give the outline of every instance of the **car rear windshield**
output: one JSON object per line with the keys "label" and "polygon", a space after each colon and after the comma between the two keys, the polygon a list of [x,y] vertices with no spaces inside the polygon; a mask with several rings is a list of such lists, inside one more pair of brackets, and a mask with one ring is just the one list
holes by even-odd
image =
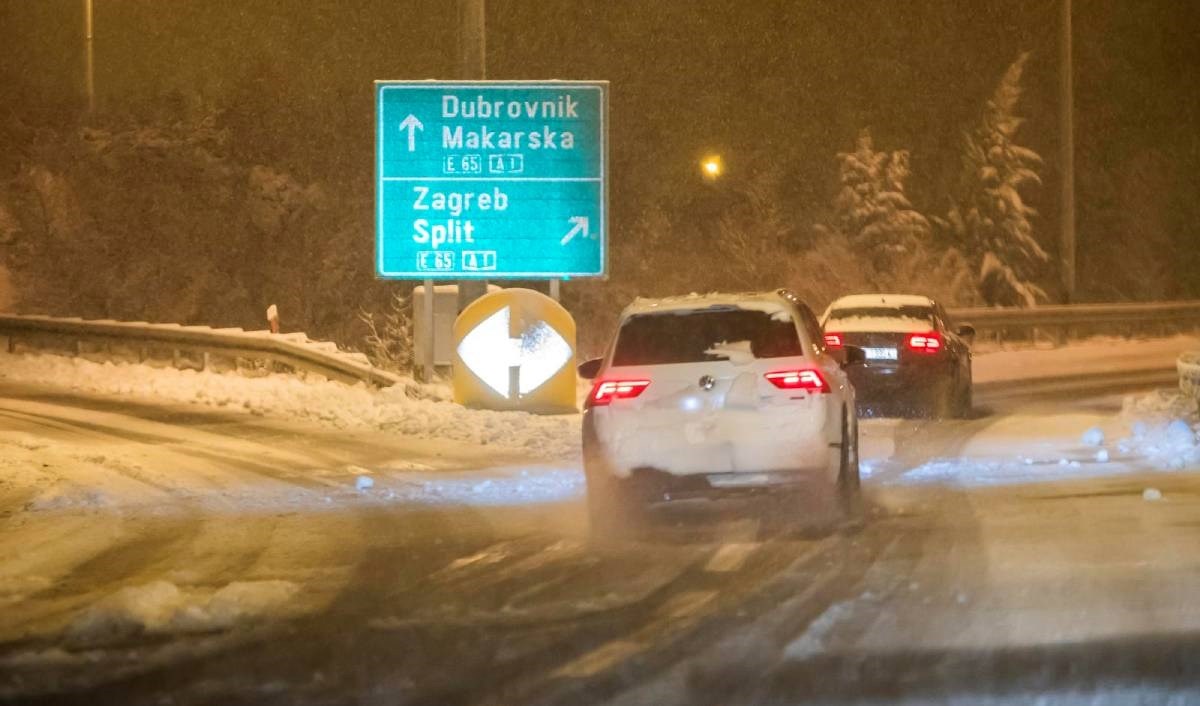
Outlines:
{"label": "car rear windshield", "polygon": [[733,308],[678,312],[666,312],[636,315],[626,320],[619,333],[612,364],[616,366],[685,363],[725,360],[728,356],[709,352],[720,346],[749,342],[751,352],[755,358],[772,358],[804,355],[793,319],[785,313],[771,313]]}
{"label": "car rear windshield", "polygon": [[932,308],[928,306],[912,305],[902,306],[854,307],[833,309],[829,314],[828,321],[844,319],[906,319],[917,320],[932,324],[934,316]]}

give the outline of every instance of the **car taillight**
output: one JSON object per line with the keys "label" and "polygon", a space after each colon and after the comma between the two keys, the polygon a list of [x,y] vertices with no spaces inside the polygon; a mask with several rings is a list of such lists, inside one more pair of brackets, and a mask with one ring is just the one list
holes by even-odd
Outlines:
{"label": "car taillight", "polygon": [[650,384],[650,380],[605,380],[596,382],[589,396],[587,407],[608,406],[614,399],[632,399],[640,396]]}
{"label": "car taillight", "polygon": [[825,343],[828,348],[839,349],[843,347],[844,341],[841,333],[824,333],[824,339]]}
{"label": "car taillight", "polygon": [[941,335],[936,332],[910,334],[907,338],[906,343],[909,349],[924,354],[934,354],[939,352],[943,347],[943,340]]}
{"label": "car taillight", "polygon": [[802,369],[766,373],[765,378],[779,389],[790,390],[806,390],[816,393],[830,393],[830,387],[820,372],[814,369]]}

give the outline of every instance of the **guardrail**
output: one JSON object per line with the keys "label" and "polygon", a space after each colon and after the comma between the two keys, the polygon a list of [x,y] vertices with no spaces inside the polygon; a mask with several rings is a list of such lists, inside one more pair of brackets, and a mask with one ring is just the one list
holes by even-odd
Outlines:
{"label": "guardrail", "polygon": [[1176,302],[1107,304],[1049,305],[1025,309],[1001,308],[952,308],[948,311],[956,321],[973,325],[978,333],[987,338],[1003,339],[1007,338],[1028,339],[1044,334],[1057,340],[1084,336],[1109,335],[1161,334],[1200,330],[1200,301],[1180,301]]}
{"label": "guardrail", "polygon": [[[402,380],[398,375],[373,367],[362,354],[339,351],[334,343],[311,341],[304,333],[275,334],[265,331],[245,331],[239,328],[219,328],[26,315],[0,314],[0,348],[13,352],[30,349],[107,359],[164,360],[180,368],[244,367],[244,362],[269,363],[349,383],[362,381],[375,386],[389,386]],[[1042,335],[1058,340],[1093,335],[1165,334],[1200,330],[1200,300],[1162,303],[1051,305],[1027,309],[993,308],[956,308],[949,311],[958,322],[973,324],[981,339],[1033,340]],[[1200,400],[1200,358],[1196,358],[1196,394]]]}
{"label": "guardrail", "polygon": [[31,315],[0,314],[0,345],[10,353],[33,350],[107,359],[169,362],[176,367],[203,370],[211,368],[244,368],[247,363],[280,365],[285,368],[313,373],[344,383],[364,382],[376,386],[389,386],[402,380],[398,375],[373,367],[363,354],[338,351],[336,344],[310,340],[304,333],[274,334],[267,331],[245,331],[239,328],[220,328],[106,320],[89,320]]}

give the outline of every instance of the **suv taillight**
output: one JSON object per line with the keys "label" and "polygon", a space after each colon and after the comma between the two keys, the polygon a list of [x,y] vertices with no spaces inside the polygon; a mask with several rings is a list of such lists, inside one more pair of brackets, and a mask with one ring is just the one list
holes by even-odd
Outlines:
{"label": "suv taillight", "polygon": [[765,374],[765,378],[777,388],[787,390],[805,390],[815,393],[830,393],[830,387],[820,372],[814,369],[799,369],[773,372]]}
{"label": "suv taillight", "polygon": [[941,351],[943,347],[943,340],[941,334],[934,332],[911,334],[906,338],[906,344],[909,349],[924,354],[935,354]]}
{"label": "suv taillight", "polygon": [[836,349],[842,348],[844,344],[844,340],[842,334],[838,333],[824,333],[824,341],[827,348]]}
{"label": "suv taillight", "polygon": [[602,380],[595,383],[587,401],[586,407],[606,406],[616,399],[632,399],[641,395],[650,384],[650,380]]}

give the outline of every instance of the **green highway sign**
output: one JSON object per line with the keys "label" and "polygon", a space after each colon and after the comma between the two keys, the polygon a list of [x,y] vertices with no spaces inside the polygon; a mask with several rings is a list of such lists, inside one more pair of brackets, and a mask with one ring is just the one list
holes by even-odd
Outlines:
{"label": "green highway sign", "polygon": [[409,81],[377,81],[376,88],[376,268],[378,277],[400,279],[536,279],[604,276],[607,268],[607,82]]}

